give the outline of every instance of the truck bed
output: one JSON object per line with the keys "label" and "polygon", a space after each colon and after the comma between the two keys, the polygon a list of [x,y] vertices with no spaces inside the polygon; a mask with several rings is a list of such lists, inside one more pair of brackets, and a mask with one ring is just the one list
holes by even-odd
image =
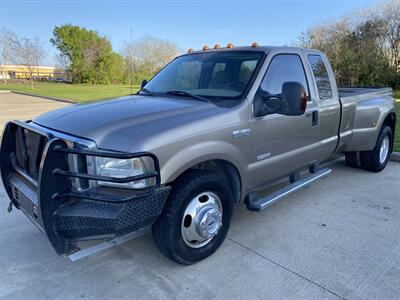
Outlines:
{"label": "truck bed", "polygon": [[339,96],[343,99],[345,98],[359,96],[356,98],[364,98],[368,97],[368,98],[377,96],[391,94],[393,89],[389,88],[338,88]]}

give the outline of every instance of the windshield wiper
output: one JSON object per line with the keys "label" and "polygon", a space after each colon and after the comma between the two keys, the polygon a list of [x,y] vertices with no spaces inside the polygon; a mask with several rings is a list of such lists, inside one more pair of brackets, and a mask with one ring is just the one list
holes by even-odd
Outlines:
{"label": "windshield wiper", "polygon": [[167,91],[166,94],[180,96],[184,96],[194,98],[203,101],[207,102],[211,102],[211,100],[204,97],[199,96],[186,91],[180,90],[170,90],[172,91]]}
{"label": "windshield wiper", "polygon": [[143,88],[139,90],[138,93],[139,95],[140,92],[144,92],[146,94],[150,96],[154,96],[154,93],[151,91],[145,88]]}

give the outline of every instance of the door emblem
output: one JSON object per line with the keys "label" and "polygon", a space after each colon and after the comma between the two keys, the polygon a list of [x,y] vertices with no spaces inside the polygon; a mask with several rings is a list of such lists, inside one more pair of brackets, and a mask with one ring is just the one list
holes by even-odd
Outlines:
{"label": "door emblem", "polygon": [[251,130],[250,128],[247,128],[238,130],[232,132],[232,137],[235,138],[241,137],[243,136],[247,136],[251,135]]}
{"label": "door emblem", "polygon": [[264,153],[257,156],[257,161],[265,159],[271,156],[271,152],[267,152],[269,153]]}

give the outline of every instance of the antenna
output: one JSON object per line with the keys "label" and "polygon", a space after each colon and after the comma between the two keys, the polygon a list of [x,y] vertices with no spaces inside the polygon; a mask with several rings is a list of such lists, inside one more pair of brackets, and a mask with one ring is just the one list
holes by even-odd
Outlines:
{"label": "antenna", "polygon": [[133,95],[133,79],[132,81],[133,73],[133,27],[131,24],[130,37],[130,81],[131,91],[131,95]]}

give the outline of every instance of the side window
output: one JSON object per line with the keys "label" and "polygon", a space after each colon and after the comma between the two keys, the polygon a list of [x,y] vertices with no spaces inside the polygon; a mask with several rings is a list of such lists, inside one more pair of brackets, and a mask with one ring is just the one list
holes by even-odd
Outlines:
{"label": "side window", "polygon": [[316,83],[319,96],[320,99],[329,99],[333,97],[333,96],[330,79],[324,62],[321,56],[319,55],[308,55],[308,57],[314,76]]}
{"label": "side window", "polygon": [[263,80],[261,84],[261,88],[271,94],[281,94],[282,90],[282,86],[284,82],[290,81],[294,81],[299,82],[305,87],[308,96],[308,85],[303,65],[299,56],[295,54],[279,54],[274,57],[271,61]]}

